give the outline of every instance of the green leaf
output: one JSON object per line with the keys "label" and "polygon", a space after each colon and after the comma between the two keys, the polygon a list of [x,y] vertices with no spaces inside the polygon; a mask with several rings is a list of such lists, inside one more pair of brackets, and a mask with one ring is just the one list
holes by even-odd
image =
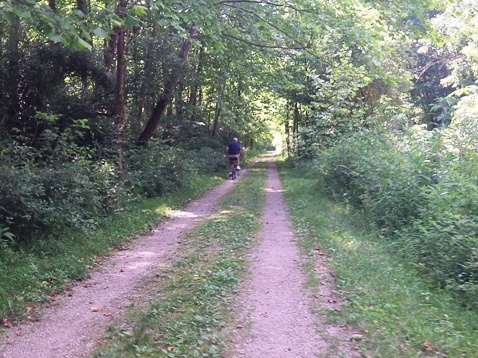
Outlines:
{"label": "green leaf", "polygon": [[110,35],[103,29],[104,28],[98,27],[92,31],[97,36],[101,38],[106,38]]}
{"label": "green leaf", "polygon": [[117,20],[118,19],[112,18],[111,21],[111,26],[113,27],[117,27],[122,26],[122,22]]}
{"label": "green leaf", "polygon": [[63,41],[63,37],[62,35],[58,33],[54,33],[52,32],[47,35],[48,38],[55,43],[59,43]]}
{"label": "green leaf", "polygon": [[76,10],[75,13],[78,17],[83,18],[85,17],[85,14],[80,10]]}
{"label": "green leaf", "polygon": [[81,38],[79,37],[77,37],[77,44],[76,44],[79,48],[83,48],[87,49],[91,51],[92,47],[91,44],[90,44]]}
{"label": "green leaf", "polygon": [[147,13],[147,8],[143,6],[136,5],[134,6],[133,7],[133,11],[135,15],[140,16],[145,16]]}
{"label": "green leaf", "polygon": [[124,24],[127,26],[139,26],[141,23],[142,22],[138,19],[132,16],[127,16],[125,20],[124,19]]}

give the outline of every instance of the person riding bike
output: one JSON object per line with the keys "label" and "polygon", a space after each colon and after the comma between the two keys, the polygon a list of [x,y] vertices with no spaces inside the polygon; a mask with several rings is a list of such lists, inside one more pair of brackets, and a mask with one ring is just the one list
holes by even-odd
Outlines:
{"label": "person riding bike", "polygon": [[232,171],[235,164],[237,161],[237,169],[240,170],[239,162],[240,162],[241,147],[238,142],[238,138],[233,138],[232,142],[231,142],[226,146],[225,151],[226,155],[229,159],[229,164],[230,162],[229,169],[229,176],[232,176]]}

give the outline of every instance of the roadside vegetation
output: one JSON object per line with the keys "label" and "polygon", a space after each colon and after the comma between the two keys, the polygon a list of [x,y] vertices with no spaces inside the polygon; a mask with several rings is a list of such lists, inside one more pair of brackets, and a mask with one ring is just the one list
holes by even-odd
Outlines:
{"label": "roadside vegetation", "polygon": [[[344,170],[343,161],[329,161],[323,157],[315,163],[287,164],[281,165],[281,177],[293,221],[305,252],[313,256],[318,249],[327,256],[327,262],[334,271],[337,288],[343,302],[341,311],[327,311],[321,312],[332,322],[351,324],[363,331],[364,337],[358,346],[366,357],[477,357],[478,325],[478,313],[467,295],[458,293],[460,280],[452,280],[453,272],[444,272],[435,279],[430,275],[434,270],[419,261],[421,251],[412,247],[409,236],[414,224],[393,232],[377,225],[377,219],[390,218],[392,211],[400,215],[399,207],[395,202],[389,208],[383,207],[373,216],[369,211],[351,204],[358,198],[348,191],[337,189],[341,180],[359,181],[359,171],[328,180],[318,174],[326,165],[331,173],[334,167],[338,171]],[[390,189],[383,194],[392,202],[393,198],[406,204],[418,194],[407,191],[408,186],[394,190]],[[452,260],[456,255],[448,245],[439,251],[427,256],[429,262],[433,257],[440,261],[445,256]],[[348,159],[359,161],[368,158],[355,150],[359,148],[370,153],[368,148],[354,140],[354,149]],[[374,156],[369,162],[395,167],[392,158],[379,163]],[[377,172],[368,168],[360,172],[368,179]],[[422,240],[429,240],[426,230],[418,230],[415,234],[421,233]],[[433,204],[422,200],[413,200],[423,206]],[[408,173],[403,176],[412,181],[414,177]],[[382,200],[375,200],[367,204],[378,203],[384,205]],[[443,285],[444,281],[450,281],[450,287]],[[395,172],[393,178],[402,177]],[[447,240],[454,240],[453,236],[448,236]],[[373,153],[383,155],[383,151]],[[367,185],[371,190],[375,185]]]}
{"label": "roadside vegetation", "polygon": [[4,327],[8,327],[18,321],[24,319],[38,319],[38,304],[48,302],[52,296],[62,292],[73,282],[87,277],[90,269],[103,260],[108,253],[126,244],[140,235],[148,233],[157,223],[167,217],[169,211],[181,207],[224,179],[224,172],[221,177],[214,175],[199,175],[190,180],[188,187],[179,192],[172,193],[159,197],[131,200],[124,209],[95,223],[95,227],[79,228],[64,228],[60,231],[45,236],[38,234],[34,243],[16,243],[12,240],[0,240],[0,316]]}

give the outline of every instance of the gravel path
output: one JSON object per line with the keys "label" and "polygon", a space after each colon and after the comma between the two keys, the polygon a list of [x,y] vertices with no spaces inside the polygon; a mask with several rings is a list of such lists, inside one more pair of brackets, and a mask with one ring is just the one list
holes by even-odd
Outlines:
{"label": "gravel path", "polygon": [[0,358],[51,358],[86,357],[94,348],[98,339],[102,337],[107,326],[117,317],[123,314],[130,303],[129,299],[135,289],[157,268],[165,264],[165,257],[174,252],[181,237],[198,225],[201,221],[211,216],[219,200],[233,185],[233,181],[226,181],[205,196],[187,206],[183,211],[172,213],[171,218],[157,227],[151,235],[137,240],[128,250],[119,251],[100,267],[94,270],[89,279],[82,282],[65,295],[60,296],[47,308],[38,322],[21,324],[9,330],[6,336],[0,338]]}
{"label": "gravel path", "polygon": [[[338,309],[339,300],[333,296],[330,286],[334,284],[323,258],[316,260],[316,272],[322,283],[317,299],[304,289],[306,278],[301,266],[301,258],[288,214],[278,173],[274,163],[269,162],[269,175],[265,190],[265,205],[261,216],[262,228],[258,235],[259,242],[250,259],[252,263],[249,270],[249,278],[242,288],[236,314],[239,317],[229,335],[234,347],[229,355],[235,358],[280,358],[299,357],[303,358],[322,357],[326,358],[339,357],[360,357],[350,340],[353,333],[346,327],[325,325],[319,321],[317,315],[312,314],[312,309],[325,306],[329,309]],[[331,308],[329,302],[333,302],[337,305]]]}
{"label": "gravel path", "polygon": [[[313,297],[304,290],[305,277],[300,267],[301,259],[287,213],[280,182],[274,162],[269,162],[269,176],[266,188],[266,201],[262,216],[263,227],[258,236],[258,245],[251,257],[250,275],[239,296],[240,307],[235,308],[239,319],[229,331],[233,335],[231,353],[223,358],[257,357],[272,358],[355,357],[359,356],[349,340],[352,333],[345,327],[323,325],[312,312],[312,308],[325,307],[331,302],[338,302],[331,293],[332,279],[323,259],[317,259],[317,274],[322,283],[318,297]],[[93,271],[90,278],[73,287],[67,294],[57,297],[43,313],[38,322],[21,324],[9,330],[0,340],[0,358],[50,358],[87,357],[101,339],[107,326],[116,318],[124,314],[135,292],[156,268],[165,266],[167,256],[174,253],[182,236],[194,229],[198,224],[213,214],[219,200],[235,183],[228,180],[200,199],[187,206],[183,211],[174,213],[169,220],[159,225],[151,235],[137,240],[129,249],[117,252],[100,267]]]}

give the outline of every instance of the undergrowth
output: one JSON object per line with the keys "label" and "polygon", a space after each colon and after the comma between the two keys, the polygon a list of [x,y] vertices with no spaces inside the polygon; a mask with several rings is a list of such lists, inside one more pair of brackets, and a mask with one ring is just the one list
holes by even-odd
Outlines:
{"label": "undergrowth", "polygon": [[478,194],[476,158],[476,145],[478,139],[475,133],[452,127],[429,132],[417,126],[403,132],[392,134],[379,131],[361,131],[348,138],[343,138],[333,147],[324,150],[308,165],[316,179],[316,186],[331,198],[345,203],[366,216],[366,220],[374,223],[380,231],[384,240],[393,241],[398,249],[414,263],[417,270],[433,282],[436,286],[454,294],[455,299],[467,306],[478,311],[478,221],[477,210]]}
{"label": "undergrowth", "polygon": [[193,178],[188,188],[176,193],[159,198],[143,199],[132,202],[124,210],[113,217],[103,219],[97,229],[84,232],[79,232],[75,230],[64,230],[51,237],[35,241],[34,245],[24,247],[20,250],[12,250],[8,244],[0,240],[0,318],[7,327],[22,319],[36,319],[37,315],[35,305],[48,300],[52,296],[64,290],[70,281],[80,280],[88,275],[89,270],[110,251],[122,245],[138,236],[151,230],[156,223],[164,218],[168,210],[181,207],[192,199],[200,195],[223,179],[213,176],[197,176]]}

